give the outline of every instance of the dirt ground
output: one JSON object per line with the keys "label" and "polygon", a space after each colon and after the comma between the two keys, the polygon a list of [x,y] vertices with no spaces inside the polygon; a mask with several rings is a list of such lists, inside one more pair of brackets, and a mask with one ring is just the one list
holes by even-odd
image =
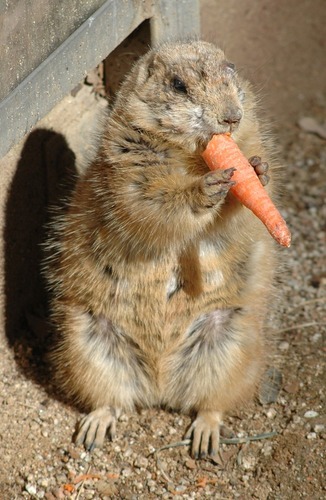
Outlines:
{"label": "dirt ground", "polygon": [[[39,244],[47,206],[57,194],[51,189],[82,163],[85,156],[90,154],[88,131],[94,129],[98,110],[105,107],[105,100],[92,92],[93,87],[84,85],[75,96],[69,96],[41,121],[32,133],[0,162],[8,194],[2,198],[7,204],[4,228],[4,331],[0,333],[1,372],[0,385],[0,448],[2,452],[0,471],[0,499],[110,499],[189,499],[193,498],[240,499],[322,499],[326,497],[325,459],[326,419],[325,409],[326,257],[326,139],[310,131],[298,120],[310,116],[320,125],[326,125],[326,82],[325,47],[326,7],[323,0],[312,2],[291,0],[277,9],[272,1],[249,2],[202,0],[202,37],[220,44],[240,69],[257,87],[286,170],[282,211],[292,231],[293,241],[291,248],[280,250],[283,267],[277,283],[278,297],[268,327],[273,346],[269,364],[274,368],[271,403],[262,402],[267,389],[249,406],[226,418],[225,423],[237,437],[259,436],[259,440],[222,445],[220,456],[207,460],[192,461],[185,445],[154,452],[164,445],[181,441],[191,419],[182,415],[155,409],[121,417],[116,440],[91,454],[73,443],[72,435],[80,415],[78,409],[60,400],[51,382],[51,376],[44,358],[47,341],[44,292],[38,276],[40,256]],[[17,171],[11,176],[9,166],[17,163]],[[274,432],[272,437],[264,440],[262,434]]]}

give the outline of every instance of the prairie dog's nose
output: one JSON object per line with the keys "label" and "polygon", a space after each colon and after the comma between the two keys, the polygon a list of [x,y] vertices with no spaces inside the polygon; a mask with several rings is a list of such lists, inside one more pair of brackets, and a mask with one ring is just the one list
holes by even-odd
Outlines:
{"label": "prairie dog's nose", "polygon": [[242,112],[240,108],[238,107],[230,107],[225,110],[222,120],[223,122],[230,125],[239,123],[242,117]]}

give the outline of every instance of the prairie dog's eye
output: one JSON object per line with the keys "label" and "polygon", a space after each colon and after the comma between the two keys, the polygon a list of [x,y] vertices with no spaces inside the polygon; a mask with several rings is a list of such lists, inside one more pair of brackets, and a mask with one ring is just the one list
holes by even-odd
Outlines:
{"label": "prairie dog's eye", "polygon": [[187,94],[187,88],[185,83],[178,77],[173,77],[172,81],[171,82],[173,89],[181,93]]}
{"label": "prairie dog's eye", "polygon": [[227,75],[233,76],[235,74],[236,70],[235,65],[232,63],[228,61],[224,61],[222,64],[222,68]]}
{"label": "prairie dog's eye", "polygon": [[236,71],[235,64],[230,62],[227,62],[226,65],[227,70],[231,72],[232,73],[234,73]]}

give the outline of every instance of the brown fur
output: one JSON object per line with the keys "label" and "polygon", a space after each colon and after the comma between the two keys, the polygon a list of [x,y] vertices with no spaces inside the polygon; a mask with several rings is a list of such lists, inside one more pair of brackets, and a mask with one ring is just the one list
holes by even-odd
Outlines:
{"label": "brown fur", "polygon": [[[108,119],[97,157],[78,181],[66,215],[54,223],[54,236],[47,241],[51,257],[46,264],[46,274],[52,293],[52,318],[58,338],[53,357],[58,383],[70,397],[74,397],[93,411],[82,422],[77,442],[84,442],[88,448],[102,444],[107,427],[113,437],[117,417],[120,411],[131,411],[136,407],[162,405],[188,413],[197,412],[197,418],[187,434],[193,436],[193,455],[215,453],[218,446],[218,429],[223,413],[247,401],[254,391],[264,366],[265,354],[264,324],[270,301],[271,285],[275,268],[273,240],[261,223],[229,194],[231,174],[210,173],[199,155],[213,134],[232,130],[232,135],[246,156],[258,155],[269,160],[269,148],[255,113],[255,100],[248,83],[242,80],[226,61],[223,52],[209,43],[191,42],[184,44],[167,44],[151,51],[138,62],[124,82]],[[228,123],[224,120],[239,110],[243,116],[239,123]],[[186,84],[186,91],[174,88],[176,76]],[[271,165],[268,189],[272,193],[275,165]]]}

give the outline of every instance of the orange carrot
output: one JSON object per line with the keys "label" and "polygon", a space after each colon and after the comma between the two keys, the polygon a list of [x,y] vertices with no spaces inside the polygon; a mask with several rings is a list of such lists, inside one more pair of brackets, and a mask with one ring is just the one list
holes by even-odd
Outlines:
{"label": "orange carrot", "polygon": [[229,134],[219,134],[213,136],[202,155],[210,170],[225,169],[232,167],[236,168],[231,179],[237,182],[230,190],[235,197],[244,205],[248,208],[261,220],[275,240],[280,244],[284,246],[289,247],[291,243],[291,235],[284,220],[261,184],[253,168]]}

